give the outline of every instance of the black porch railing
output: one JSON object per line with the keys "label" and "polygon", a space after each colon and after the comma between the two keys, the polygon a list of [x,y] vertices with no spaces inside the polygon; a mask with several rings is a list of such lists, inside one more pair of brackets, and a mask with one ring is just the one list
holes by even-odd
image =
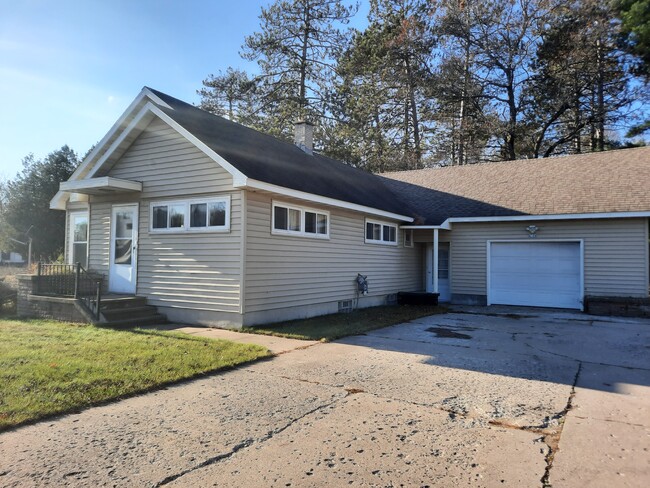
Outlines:
{"label": "black porch railing", "polygon": [[38,295],[56,296],[63,297],[71,297],[79,300],[95,318],[96,320],[100,320],[101,290],[101,284],[102,280],[93,276],[78,263],[72,265],[58,264],[47,264],[39,262],[37,269],[37,282],[36,291]]}

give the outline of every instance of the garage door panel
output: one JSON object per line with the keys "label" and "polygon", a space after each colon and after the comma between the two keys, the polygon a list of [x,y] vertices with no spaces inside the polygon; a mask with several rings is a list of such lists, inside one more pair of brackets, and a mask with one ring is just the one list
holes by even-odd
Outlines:
{"label": "garage door panel", "polygon": [[571,308],[581,308],[581,284],[580,245],[576,242],[529,242],[517,243],[507,242],[490,244],[490,303],[501,304]]}

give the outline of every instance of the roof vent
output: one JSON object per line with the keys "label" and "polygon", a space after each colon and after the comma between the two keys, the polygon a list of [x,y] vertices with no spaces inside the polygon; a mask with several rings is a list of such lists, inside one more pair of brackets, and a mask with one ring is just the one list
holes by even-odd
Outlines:
{"label": "roof vent", "polygon": [[296,145],[309,155],[313,155],[313,124],[308,121],[303,120],[295,123],[294,141]]}

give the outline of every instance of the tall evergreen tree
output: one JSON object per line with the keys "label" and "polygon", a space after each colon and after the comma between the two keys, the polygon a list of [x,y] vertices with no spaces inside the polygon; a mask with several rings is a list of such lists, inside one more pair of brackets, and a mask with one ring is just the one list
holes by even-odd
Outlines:
{"label": "tall evergreen tree", "polygon": [[317,121],[328,113],[325,103],[335,66],[335,61],[346,42],[346,34],[342,29],[356,11],[356,7],[347,6],[340,0],[277,0],[267,8],[262,8],[260,31],[246,37],[242,52],[244,59],[257,61],[261,72],[258,78],[261,109],[268,119],[267,130],[273,134],[288,137],[292,131],[293,123],[300,119],[308,118]]}
{"label": "tall evergreen tree", "polygon": [[431,81],[428,63],[435,43],[428,24],[428,5],[426,1],[416,0],[372,0],[369,18],[370,24],[365,31],[355,33],[350,47],[340,59],[338,71],[342,80],[338,88],[344,104],[342,112],[348,116],[345,129],[359,146],[358,159],[361,165],[371,170],[379,171],[422,167],[427,143],[430,106],[426,91]]}

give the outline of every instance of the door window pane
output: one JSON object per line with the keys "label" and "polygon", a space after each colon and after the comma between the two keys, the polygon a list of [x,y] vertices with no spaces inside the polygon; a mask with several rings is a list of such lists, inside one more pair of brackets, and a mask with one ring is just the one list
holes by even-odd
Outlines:
{"label": "door window pane", "polygon": [[168,212],[167,206],[153,206],[153,229],[162,229],[167,228],[167,224]]}
{"label": "door window pane", "polygon": [[190,204],[190,227],[206,227],[207,223],[207,204],[204,203],[200,204]]}
{"label": "door window pane", "polygon": [[169,205],[169,228],[184,228],[185,205],[180,205],[177,204],[173,205]]}
{"label": "door window pane", "polygon": [[115,239],[114,263],[117,264],[130,265],[132,257],[132,239]]}
{"label": "door window pane", "polygon": [[119,211],[114,215],[116,216],[115,229],[115,234],[117,238],[130,238],[132,235],[133,226],[133,222],[132,213],[129,211]]}
{"label": "door window pane", "polygon": [[449,278],[449,251],[446,249],[439,249],[438,262],[438,278],[441,279],[445,279],[445,280]]}
{"label": "door window pane", "polygon": [[209,226],[225,226],[226,222],[226,203],[224,202],[209,203]]}
{"label": "door window pane", "polygon": [[308,233],[316,233],[316,214],[312,212],[305,212],[305,232]]}

